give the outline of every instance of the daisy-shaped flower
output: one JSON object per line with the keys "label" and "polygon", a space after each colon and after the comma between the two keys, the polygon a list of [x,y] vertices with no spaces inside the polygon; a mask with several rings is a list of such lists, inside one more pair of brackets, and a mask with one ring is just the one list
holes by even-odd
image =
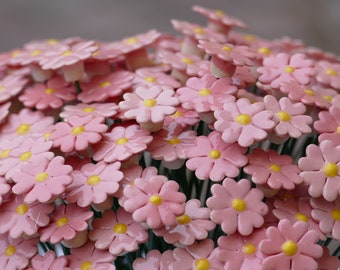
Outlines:
{"label": "daisy-shaped flower", "polygon": [[319,146],[312,144],[308,145],[306,149],[306,157],[300,158],[298,164],[302,172],[300,175],[304,178],[304,183],[309,186],[308,192],[313,197],[318,197],[322,195],[327,201],[333,201],[339,196],[340,192],[340,145],[336,146],[332,141],[326,140],[321,142]]}
{"label": "daisy-shaped flower", "polygon": [[75,99],[75,94],[76,90],[74,86],[66,82],[63,78],[59,77],[55,77],[48,80],[46,84],[42,83],[37,83],[30,87],[25,89],[23,94],[19,96],[19,100],[27,107],[34,107],[40,110],[44,110],[48,108],[56,109],[61,107],[65,101],[70,101]]}
{"label": "daisy-shaped flower", "polygon": [[211,220],[218,224],[220,224],[223,231],[228,234],[232,234],[237,231],[242,235],[249,235],[253,232],[253,228],[258,228],[262,226],[264,222],[263,216],[268,213],[268,206],[262,202],[264,195],[262,191],[256,188],[251,188],[249,180],[243,179],[237,182],[230,178],[226,178],[221,185],[219,184],[215,184],[211,187],[212,197],[208,198],[206,202],[207,206],[211,209]]}
{"label": "daisy-shaped flower", "polygon": [[165,176],[157,175],[153,173],[146,178],[136,178],[133,185],[128,185],[123,189],[125,199],[121,202],[125,210],[132,213],[133,219],[137,222],[146,222],[149,227],[154,229],[163,226],[161,225],[170,226],[176,223],[176,217],[183,214],[185,209],[184,203],[186,198],[184,194],[178,191],[180,186],[174,180],[168,180]]}
{"label": "daisy-shaped flower", "polygon": [[63,107],[63,111],[60,113],[60,117],[64,118],[67,121],[68,118],[73,115],[77,115],[81,117],[85,117],[89,115],[93,115],[95,117],[111,117],[117,114],[118,106],[116,103],[93,103],[91,104],[79,103],[75,105],[67,105]]}
{"label": "daisy-shaped flower", "polygon": [[105,133],[102,140],[94,146],[94,152],[93,159],[97,161],[103,160],[106,162],[122,161],[126,160],[131,157],[135,154],[140,153],[146,149],[148,144],[152,141],[153,138],[148,130],[141,128],[139,125],[134,124],[127,126],[117,126],[112,129],[110,133]]}
{"label": "daisy-shaped flower", "polygon": [[139,223],[134,221],[130,213],[127,213],[124,209],[120,207],[116,213],[111,210],[105,211],[100,219],[95,219],[92,224],[93,228],[88,235],[90,239],[95,242],[95,247],[102,250],[104,249],[108,249],[110,253],[116,256],[120,255],[125,252],[131,252],[136,251],[141,243],[145,243],[147,241],[148,237],[147,229]]}
{"label": "daisy-shaped flower", "polygon": [[106,131],[108,127],[103,123],[104,119],[103,117],[97,117],[90,115],[85,117],[81,117],[77,115],[73,115],[68,118],[66,122],[59,122],[55,125],[53,130],[49,138],[53,143],[53,147],[60,147],[61,151],[66,152],[70,152],[73,150],[79,151],[84,150],[87,148],[89,144],[93,144],[98,142],[102,139],[102,134]]}
{"label": "daisy-shaped flower", "polygon": [[49,222],[49,215],[54,209],[54,204],[42,204],[38,202],[32,204],[28,204],[24,202],[23,196],[16,196],[12,194],[9,199],[1,205],[0,219],[1,219],[0,233],[3,234],[8,233],[10,237],[14,238],[25,237],[30,237],[36,234],[39,228],[46,226]]}
{"label": "daisy-shaped flower", "polygon": [[274,114],[274,120],[276,124],[274,128],[275,133],[280,137],[290,136],[288,137],[298,138],[305,134],[311,133],[312,131],[311,127],[309,126],[313,121],[312,117],[308,115],[304,115],[306,108],[303,103],[293,103],[288,97],[283,97],[278,100],[274,97],[270,95],[266,95],[263,100],[265,104],[265,109],[272,111]]}
{"label": "daisy-shaped flower", "polygon": [[69,265],[70,269],[78,269],[82,270],[95,269],[102,270],[100,269],[111,270],[116,270],[116,267],[112,264],[116,257],[111,254],[107,251],[97,249],[92,241],[88,241],[84,246],[77,248],[72,248],[69,256],[67,256],[69,261]]}
{"label": "daisy-shaped flower", "polygon": [[104,202],[108,197],[108,195],[112,195],[118,190],[119,186],[119,182],[123,177],[123,173],[119,171],[120,166],[120,162],[116,162],[108,164],[102,161],[95,164],[91,163],[88,163],[82,166],[80,170],[74,170],[72,173],[73,180],[71,184],[67,186],[66,191],[66,201],[70,203],[74,203],[76,202],[79,206],[84,207],[88,206],[92,203],[99,204]]}
{"label": "daisy-shaped flower", "polygon": [[319,142],[326,140],[328,140],[333,141],[336,145],[340,145],[340,117],[339,119],[340,111],[340,107],[331,106],[328,111],[324,110],[324,111],[319,112],[318,117],[320,119],[314,122],[314,127],[319,134],[320,134],[319,139],[318,137]]}
{"label": "daisy-shaped flower", "polygon": [[251,154],[247,155],[248,159],[248,165],[244,167],[244,171],[252,176],[252,180],[255,184],[262,185],[267,185],[273,189],[278,189],[282,188],[292,190],[294,189],[295,185],[302,183],[303,179],[299,174],[301,171],[298,166],[294,164],[294,159],[287,155],[280,155],[275,151],[270,149],[267,151],[265,151],[260,148],[255,148]]}
{"label": "daisy-shaped flower", "polygon": [[24,76],[21,76],[10,74],[4,77],[5,78],[0,77],[0,102],[3,103],[7,101],[11,98],[15,96],[23,90],[28,81]]}
{"label": "daisy-shaped flower", "polygon": [[187,246],[193,244],[197,240],[202,240],[207,238],[208,232],[215,228],[216,224],[210,220],[210,209],[205,207],[201,207],[201,202],[196,199],[192,199],[186,202],[185,210],[184,214],[176,218],[177,224],[169,227],[164,227],[160,229],[154,229],[153,232],[157,235],[162,237],[167,243],[174,244],[181,244]]}
{"label": "daisy-shaped flower", "polygon": [[65,187],[72,182],[71,171],[72,173],[72,167],[68,165],[64,165],[64,158],[60,156],[56,156],[51,160],[44,158],[35,158],[29,163],[22,165],[21,172],[16,173],[13,177],[15,184],[11,190],[16,194],[23,194],[25,203],[32,203],[38,201],[44,203],[48,202],[54,199],[65,191]]}
{"label": "daisy-shaped flower", "polygon": [[247,147],[256,142],[264,140],[267,136],[267,130],[268,130],[274,127],[275,123],[272,119],[273,114],[270,110],[265,110],[264,102],[257,102],[252,104],[247,98],[241,98],[234,102],[226,102],[223,107],[223,110],[215,110],[214,115],[217,120],[214,124],[215,129],[222,132],[222,139],[228,143],[238,142],[242,147]]}
{"label": "daisy-shaped flower", "polygon": [[315,259],[320,258],[323,251],[321,246],[317,244],[319,237],[318,231],[310,230],[309,231],[308,226],[305,222],[301,221],[296,222],[292,225],[289,221],[284,219],[280,221],[277,227],[272,226],[267,229],[266,233],[267,239],[262,240],[260,243],[260,250],[265,256],[262,264],[264,269],[278,269],[282,270],[289,269],[294,270],[305,269],[318,270],[318,265]]}
{"label": "daisy-shaped flower", "polygon": [[19,269],[23,269],[28,266],[31,258],[36,254],[37,250],[37,246],[38,240],[37,238],[27,239],[20,238],[14,239],[10,237],[6,234],[0,234],[0,269],[12,269],[14,270]]}
{"label": "daisy-shaped flower", "polygon": [[186,81],[186,86],[179,88],[176,92],[181,103],[183,108],[188,109],[193,109],[199,113],[213,111],[217,109],[222,109],[224,103],[235,99],[233,95],[237,92],[237,88],[233,85],[230,78],[226,78],[218,79],[211,75],[206,75],[201,78],[196,77],[192,77]]}
{"label": "daisy-shaped flower", "polygon": [[200,243],[196,242],[193,244],[184,248],[175,248],[173,251],[173,255],[174,261],[170,263],[170,269],[179,269],[183,270],[200,269],[219,270],[223,269],[223,263],[217,259],[217,250],[214,246],[213,240],[209,239],[204,239]]}
{"label": "daisy-shaped flower", "polygon": [[141,68],[135,71],[135,77],[133,83],[135,87],[141,86],[145,86],[150,87],[153,85],[160,85],[175,89],[181,86],[180,82],[174,77],[165,73],[166,72],[160,71],[155,72],[154,69],[148,68]]}
{"label": "daisy-shaped flower", "polygon": [[339,90],[340,88],[340,64],[336,63],[332,63],[328,61],[319,61],[317,64],[317,68],[318,72],[316,76],[317,81],[318,81],[324,84],[331,86],[331,87]]}
{"label": "daisy-shaped flower", "polygon": [[164,120],[164,126],[170,126],[171,123],[177,123],[183,126],[183,127],[192,126],[198,123],[199,121],[199,116],[197,112],[192,110],[187,110],[183,108],[180,106],[181,107],[176,107],[176,112],[172,114],[165,117]]}
{"label": "daisy-shaped flower", "polygon": [[134,74],[128,71],[120,70],[107,75],[95,76],[88,82],[81,83],[81,87],[82,91],[78,96],[79,100],[85,103],[98,102],[102,102],[112,97],[118,97],[127,89],[132,85],[132,81],[134,77]]}
{"label": "daisy-shaped flower", "polygon": [[340,240],[340,197],[331,202],[327,201],[320,197],[318,198],[312,198],[310,202],[313,209],[311,213],[314,219],[319,222],[319,226],[322,232],[326,234],[331,234],[332,238]]}
{"label": "daisy-shaped flower", "polygon": [[179,101],[175,94],[174,90],[160,86],[153,86],[149,88],[143,87],[138,87],[134,93],[125,93],[123,96],[124,101],[119,102],[119,108],[125,111],[124,116],[130,119],[135,119],[139,123],[146,123],[150,122],[155,123],[161,123],[166,115],[170,115],[176,112],[175,106],[178,106],[180,102]]}
{"label": "daisy-shaped flower", "polygon": [[56,257],[56,255],[53,250],[48,250],[44,255],[36,254],[31,260],[31,266],[26,270],[42,270],[40,269],[49,270],[71,270],[71,268],[67,267],[68,261],[66,256],[62,256]]}
{"label": "daisy-shaped flower", "polygon": [[[93,217],[93,212],[87,208],[82,208],[74,204],[60,204],[50,216],[51,221],[46,227],[40,228],[39,232],[40,234],[40,241],[44,242],[48,241],[54,244],[67,240],[72,240],[78,235],[76,234],[86,231],[87,234],[88,225],[88,221]],[[87,238],[82,242],[83,245],[86,242]]]}
{"label": "daisy-shaped flower", "polygon": [[217,255],[218,259],[224,263],[224,270],[232,270],[236,269],[245,270],[251,269],[256,270],[262,270],[261,261],[262,263],[263,256],[259,249],[259,245],[260,241],[264,239],[265,235],[265,231],[264,227],[254,231],[251,235],[247,236],[243,236],[237,233],[225,236],[218,237],[218,244]]}
{"label": "daisy-shaped flower", "polygon": [[152,250],[147,253],[145,258],[141,257],[137,258],[133,263],[133,269],[138,270],[146,270],[144,269],[153,270],[167,270],[169,269],[169,265],[173,260],[172,250],[168,250],[161,254],[158,250],[154,249],[155,250]]}
{"label": "daisy-shaped flower", "polygon": [[245,153],[247,149],[236,143],[226,143],[222,140],[221,133],[217,131],[213,131],[208,136],[198,136],[195,141],[195,146],[189,148],[186,152],[188,160],[186,163],[187,168],[195,172],[196,176],[200,179],[210,179],[216,182],[220,181],[226,177],[236,177],[239,173],[239,168],[247,164],[247,160]]}
{"label": "daisy-shaped flower", "polygon": [[258,80],[261,84],[269,86],[273,89],[279,89],[282,82],[286,82],[292,80],[296,80],[299,84],[306,85],[310,83],[312,76],[316,75],[315,65],[314,61],[306,58],[305,54],[299,53],[291,55],[284,53],[278,53],[278,54],[270,56],[264,58],[263,62],[263,66],[257,68],[257,71],[260,75]]}

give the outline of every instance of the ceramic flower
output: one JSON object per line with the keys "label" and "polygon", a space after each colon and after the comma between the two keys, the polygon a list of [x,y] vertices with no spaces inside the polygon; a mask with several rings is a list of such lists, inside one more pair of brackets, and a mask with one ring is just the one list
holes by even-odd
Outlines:
{"label": "ceramic flower", "polygon": [[157,71],[154,71],[154,69],[148,68],[140,68],[135,71],[135,77],[133,81],[134,87],[142,86],[146,86],[149,87],[153,85],[160,85],[175,89],[181,86],[180,82],[174,77],[168,74],[161,70]]}
{"label": "ceramic flower", "polygon": [[66,152],[70,152],[74,150],[79,151],[85,150],[89,145],[99,142],[102,138],[102,134],[106,131],[108,127],[103,123],[103,117],[97,117],[90,115],[83,117],[73,115],[68,118],[66,122],[59,122],[55,124],[54,129],[51,133],[50,138],[53,142],[53,147],[60,147],[61,151]]}
{"label": "ceramic flower", "polygon": [[68,118],[74,114],[83,117],[88,115],[92,115],[96,117],[111,117],[117,114],[118,106],[116,103],[95,103],[87,104],[83,103],[79,103],[75,105],[67,105],[63,107],[63,111],[60,113],[60,117],[64,118],[67,121]]}
{"label": "ceramic flower", "polygon": [[130,213],[127,213],[124,209],[120,207],[115,213],[111,210],[104,211],[102,218],[93,220],[95,221],[92,224],[93,228],[89,234],[90,239],[95,242],[95,247],[99,249],[104,250],[108,249],[111,254],[116,256],[120,255],[125,252],[129,252],[136,251],[141,243],[144,243],[148,240],[149,236],[145,227],[144,227],[139,223],[134,221]]}
{"label": "ceramic flower", "polygon": [[309,194],[313,197],[318,197],[322,195],[326,200],[331,201],[335,200],[340,195],[340,146],[335,145],[332,141],[327,140],[320,142],[319,146],[312,144],[308,145],[306,149],[306,157],[300,158],[298,164],[301,170],[300,175],[304,178],[304,183],[309,186]]}
{"label": "ceramic flower", "polygon": [[303,178],[299,175],[301,171],[298,166],[294,164],[294,160],[291,156],[285,155],[280,155],[275,151],[270,149],[267,151],[265,151],[260,148],[255,148],[252,153],[247,155],[248,159],[248,164],[244,167],[244,171],[251,176],[252,181],[256,184],[263,185],[267,185],[273,189],[278,189],[282,188],[291,190],[295,188],[296,185],[302,183]]}
{"label": "ceramic flower", "polygon": [[158,228],[163,225],[170,226],[176,223],[176,217],[183,214],[185,209],[184,204],[186,198],[184,194],[178,191],[179,185],[174,180],[169,180],[164,176],[155,174],[153,171],[151,174],[144,177],[144,178],[136,178],[133,185],[127,185],[124,189],[125,200],[121,202],[124,209],[132,214],[133,219],[137,222],[146,222],[150,228]]}
{"label": "ceramic flower", "polygon": [[1,205],[3,201],[7,194],[9,194],[9,192],[11,189],[11,187],[8,182],[6,178],[1,176],[0,177],[0,205]]}
{"label": "ceramic flower", "polygon": [[192,110],[187,110],[183,108],[180,106],[181,107],[176,107],[176,109],[175,113],[171,114],[172,115],[165,116],[164,121],[164,126],[168,126],[172,123],[177,123],[183,126],[184,127],[191,126],[197,124],[199,121],[199,116],[197,112]]}
{"label": "ceramic flower", "polygon": [[51,270],[69,270],[72,268],[67,267],[68,261],[66,257],[67,256],[62,256],[56,257],[56,255],[52,250],[48,250],[44,255],[36,254],[31,260],[31,267],[27,268],[27,270],[38,270],[42,269]]}
{"label": "ceramic flower", "polygon": [[226,176],[231,177],[236,177],[239,173],[239,169],[247,163],[247,159],[245,155],[246,148],[241,146],[236,143],[225,143],[221,137],[221,133],[217,131],[213,131],[208,136],[200,136],[196,138],[195,145],[191,147],[185,152],[188,159],[186,163],[186,167],[191,170],[195,171],[196,176],[200,179],[210,179],[216,182],[223,180]]}
{"label": "ceramic flower", "polygon": [[104,202],[108,197],[108,196],[113,194],[117,191],[119,187],[119,183],[123,177],[123,173],[119,171],[120,167],[120,162],[116,162],[108,164],[102,161],[95,164],[91,163],[88,163],[82,166],[80,170],[75,170],[70,174],[73,178],[72,183],[67,186],[66,191],[66,201],[70,203],[76,203],[82,207],[87,207],[92,203],[99,204]]}
{"label": "ceramic flower", "polygon": [[338,116],[340,115],[340,107],[331,106],[328,111],[324,110],[325,111],[320,111],[318,115],[318,120],[314,122],[314,127],[320,135],[318,139],[319,139],[319,142],[326,140],[329,140],[338,145],[340,145],[340,132],[339,134],[340,128],[340,120]]}
{"label": "ceramic flower", "polygon": [[241,98],[234,102],[226,102],[224,105],[222,110],[217,110],[213,113],[217,120],[214,124],[215,129],[222,132],[222,139],[228,143],[238,142],[242,147],[247,147],[258,141],[264,140],[267,136],[267,130],[268,130],[274,127],[275,123],[272,119],[273,113],[270,111],[264,109],[264,102],[258,102],[251,104],[249,100],[244,98]]}
{"label": "ceramic flower", "polygon": [[146,269],[151,270],[167,270],[169,269],[169,265],[173,260],[172,250],[168,250],[161,254],[158,250],[154,249],[147,253],[145,258],[140,257],[133,261],[133,269],[138,270],[142,270]]}
{"label": "ceramic flower", "polygon": [[28,82],[29,81],[22,76],[21,76],[10,74],[4,77],[5,78],[0,77],[0,102],[3,103],[7,101],[18,94],[23,90],[25,86]]}
{"label": "ceramic flower", "polygon": [[254,228],[258,228],[262,226],[264,222],[263,216],[268,213],[268,206],[262,202],[264,195],[262,191],[256,188],[251,188],[250,183],[247,179],[242,179],[237,182],[230,178],[226,178],[222,183],[222,185],[218,184],[214,184],[211,188],[212,197],[208,198],[206,202],[207,206],[211,209],[211,220],[216,223],[221,225],[222,230],[227,234],[232,234],[237,231],[242,235],[250,235],[253,231]]}
{"label": "ceramic flower", "polygon": [[339,75],[340,69],[340,65],[336,63],[332,63],[324,60],[325,61],[319,61],[317,66],[318,68],[318,72],[316,76],[316,79],[320,82],[324,84],[329,85],[333,88],[336,89],[340,89],[340,79]]}
{"label": "ceramic flower", "polygon": [[263,261],[263,269],[290,269],[294,270],[301,269],[318,269],[316,259],[321,257],[323,252],[322,247],[316,244],[318,240],[318,233],[312,230],[308,230],[308,226],[305,222],[299,221],[292,225],[288,220],[281,220],[277,227],[272,226],[267,229],[266,234],[266,238],[260,242],[260,251],[266,256]]}

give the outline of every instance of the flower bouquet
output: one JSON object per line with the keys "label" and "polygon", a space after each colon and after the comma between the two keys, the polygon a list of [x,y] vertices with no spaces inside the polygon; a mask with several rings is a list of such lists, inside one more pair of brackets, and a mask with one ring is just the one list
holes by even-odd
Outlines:
{"label": "flower bouquet", "polygon": [[189,22],[172,20],[173,27],[180,33],[177,37],[153,30],[113,42],[90,41],[79,38],[39,40],[28,43],[21,48],[0,54],[0,269],[79,269],[83,270],[108,269],[164,270],[169,269],[221,270],[276,269],[335,269],[339,268],[340,211],[340,58],[316,48],[306,46],[300,41],[287,38],[269,40],[235,30],[246,27],[245,23],[218,10],[194,5],[193,10],[208,20],[204,26]]}

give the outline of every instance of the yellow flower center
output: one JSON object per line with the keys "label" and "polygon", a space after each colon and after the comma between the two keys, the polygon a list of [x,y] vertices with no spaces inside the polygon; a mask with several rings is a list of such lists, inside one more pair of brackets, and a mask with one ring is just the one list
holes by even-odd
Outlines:
{"label": "yellow flower center", "polygon": [[247,41],[251,41],[250,42],[255,40],[256,38],[254,35],[248,34],[245,36],[245,40]]}
{"label": "yellow flower center", "polygon": [[172,138],[167,141],[170,145],[175,145],[180,143],[181,142],[180,139],[176,138]]}
{"label": "yellow flower center", "polygon": [[194,63],[193,60],[190,59],[186,57],[184,57],[183,59],[182,57],[182,62],[188,64],[193,64]]}
{"label": "yellow flower center", "polygon": [[323,169],[326,176],[331,178],[337,176],[338,172],[338,167],[335,163],[329,162],[324,166],[324,168]]}
{"label": "yellow flower center", "polygon": [[67,56],[72,54],[73,52],[70,50],[66,50],[68,51],[64,51],[61,55],[63,56]]}
{"label": "yellow flower center", "polygon": [[244,200],[240,199],[236,198],[238,199],[233,199],[232,202],[232,207],[237,211],[241,212],[245,210],[246,208],[246,202]]}
{"label": "yellow flower center", "polygon": [[284,71],[289,74],[293,73],[295,70],[295,68],[290,66],[286,66],[288,67],[285,67]]}
{"label": "yellow flower center", "polygon": [[2,151],[0,155],[0,156],[2,159],[7,158],[10,152],[10,150],[8,149],[6,149]]}
{"label": "yellow flower center", "polygon": [[116,140],[115,143],[118,145],[123,145],[127,143],[129,141],[128,138],[124,137],[121,138]]}
{"label": "yellow flower center", "polygon": [[90,113],[96,110],[94,109],[96,108],[90,107],[86,107],[81,111],[85,113]]}
{"label": "yellow flower center", "polygon": [[71,132],[71,134],[75,136],[80,135],[85,131],[85,128],[83,126],[79,126],[74,128],[73,128]]}
{"label": "yellow flower center", "polygon": [[42,172],[40,173],[35,176],[35,180],[38,182],[43,182],[47,180],[49,176],[48,175],[46,172]]}
{"label": "yellow flower center", "polygon": [[107,81],[103,82],[101,82],[99,86],[102,88],[105,88],[111,85],[111,82]]}
{"label": "yellow flower center", "polygon": [[340,126],[338,126],[337,128],[337,132],[340,136]]}
{"label": "yellow flower center", "polygon": [[333,209],[331,212],[331,214],[332,218],[336,221],[340,221],[340,209]]}
{"label": "yellow flower center", "polygon": [[56,225],[57,227],[61,227],[67,224],[68,222],[68,218],[66,217],[62,217],[60,218],[56,221]]}
{"label": "yellow flower center", "polygon": [[26,123],[22,124],[21,124],[17,127],[16,132],[19,135],[24,135],[28,133],[30,129],[30,125],[28,124],[24,124]]}
{"label": "yellow flower center", "polygon": [[22,204],[16,207],[16,213],[19,215],[24,215],[28,210],[28,205],[26,204]]}
{"label": "yellow flower center", "polygon": [[125,234],[127,230],[127,228],[126,224],[122,223],[118,223],[113,227],[113,231],[118,234]]}
{"label": "yellow flower center", "polygon": [[281,247],[282,252],[286,255],[288,256],[292,256],[295,255],[298,249],[298,248],[297,244],[293,241],[291,240],[289,240],[285,242]]}
{"label": "yellow flower center", "polygon": [[132,37],[125,39],[124,43],[128,45],[131,45],[138,42],[138,39],[135,37]]}
{"label": "yellow flower center", "polygon": [[183,113],[180,111],[176,111],[175,113],[170,116],[174,118],[183,116]]}
{"label": "yellow flower center", "polygon": [[150,108],[155,106],[157,102],[155,99],[147,99],[143,101],[144,106],[146,107],[150,107]]}
{"label": "yellow flower center", "polygon": [[221,154],[221,152],[217,150],[212,150],[209,152],[209,156],[213,159],[217,159],[220,158]]}
{"label": "yellow flower center", "polygon": [[28,151],[29,152],[25,152],[21,154],[19,158],[21,162],[22,161],[24,162],[27,161],[31,158],[32,154],[32,153]]}
{"label": "yellow flower center", "polygon": [[226,45],[222,47],[222,49],[228,52],[231,52],[232,50],[233,49],[229,46],[226,46]]}
{"label": "yellow flower center", "polygon": [[338,74],[335,70],[331,69],[327,69],[326,72],[328,75],[333,76],[337,76]]}
{"label": "yellow flower center", "polygon": [[308,220],[309,220],[307,216],[301,213],[296,213],[295,216],[296,220],[301,221],[308,222]]}
{"label": "yellow flower center", "polygon": [[311,96],[315,96],[315,94],[312,90],[308,89],[305,89],[304,92],[309,95]]}
{"label": "yellow flower center", "polygon": [[15,50],[11,52],[10,56],[13,58],[18,56],[21,52],[20,50]]}
{"label": "yellow flower center", "polygon": [[154,83],[156,80],[156,78],[154,77],[148,77],[144,78],[145,81],[150,83]]}
{"label": "yellow flower center", "polygon": [[15,254],[16,250],[15,246],[11,245],[7,247],[5,251],[5,255],[8,257],[9,257]]}
{"label": "yellow flower center", "polygon": [[188,215],[184,214],[182,215],[177,217],[176,220],[178,224],[183,225],[190,223],[191,219]]}
{"label": "yellow flower center", "polygon": [[209,270],[210,268],[210,263],[207,259],[203,258],[199,258],[201,259],[196,260],[195,265],[195,269],[198,270]]}
{"label": "yellow flower center", "polygon": [[205,88],[200,90],[199,89],[198,94],[203,97],[208,96],[211,94],[211,90],[207,88]]}
{"label": "yellow flower center", "polygon": [[58,43],[59,43],[58,39],[52,38],[50,39],[48,39],[47,42],[48,45],[54,45]]}
{"label": "yellow flower center", "polygon": [[51,94],[55,93],[55,89],[51,88],[47,88],[47,90],[46,88],[44,92],[46,93],[44,94]]}
{"label": "yellow flower center", "polygon": [[94,175],[90,176],[87,180],[87,184],[89,185],[93,185],[91,186],[96,185],[101,181],[101,178],[97,175]]}
{"label": "yellow flower center", "polygon": [[42,52],[42,50],[39,50],[38,49],[31,51],[30,54],[32,57],[40,55]]}
{"label": "yellow flower center", "polygon": [[198,27],[194,29],[194,32],[198,34],[204,34],[205,32],[203,28]]}
{"label": "yellow flower center", "polygon": [[5,88],[5,87],[0,85],[0,92],[4,90]]}
{"label": "yellow flower center", "polygon": [[243,253],[249,255],[251,255],[255,253],[256,251],[256,246],[251,243],[248,243],[244,245],[242,249]]}
{"label": "yellow flower center", "polygon": [[162,198],[158,195],[153,195],[149,198],[149,202],[157,206],[161,204],[162,202]]}
{"label": "yellow flower center", "polygon": [[291,120],[291,116],[286,112],[285,111],[281,111],[277,113],[277,117],[282,121],[287,122],[285,121],[289,121]]}
{"label": "yellow flower center", "polygon": [[92,263],[90,261],[86,261],[82,263],[81,266],[81,270],[92,270],[93,268],[92,267]]}
{"label": "yellow flower center", "polygon": [[328,95],[324,95],[323,97],[326,101],[331,102],[333,98],[332,96]]}
{"label": "yellow flower center", "polygon": [[250,115],[246,114],[239,114],[236,118],[235,120],[238,124],[243,125],[249,125],[247,124],[251,123],[252,120]]}
{"label": "yellow flower center", "polygon": [[276,164],[271,164],[269,168],[271,171],[278,173],[282,170],[281,169],[280,165]]}
{"label": "yellow flower center", "polygon": [[258,49],[258,52],[265,55],[269,55],[271,52],[271,50],[270,49],[265,47],[262,47]]}

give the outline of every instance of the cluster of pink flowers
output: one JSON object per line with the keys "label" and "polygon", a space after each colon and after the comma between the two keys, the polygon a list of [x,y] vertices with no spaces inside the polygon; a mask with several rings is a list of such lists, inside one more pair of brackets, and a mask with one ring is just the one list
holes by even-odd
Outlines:
{"label": "cluster of pink flowers", "polygon": [[325,269],[334,270],[339,268],[340,214],[340,58],[291,39],[269,40],[239,32],[235,28],[247,25],[219,10],[196,6],[192,9],[207,18],[206,25],[174,20],[172,25],[181,34],[175,37],[153,30],[113,42],[89,41],[78,38],[41,40],[28,43],[20,49],[0,54],[0,269],[75,269],[198,270],[299,269],[318,270]]}

